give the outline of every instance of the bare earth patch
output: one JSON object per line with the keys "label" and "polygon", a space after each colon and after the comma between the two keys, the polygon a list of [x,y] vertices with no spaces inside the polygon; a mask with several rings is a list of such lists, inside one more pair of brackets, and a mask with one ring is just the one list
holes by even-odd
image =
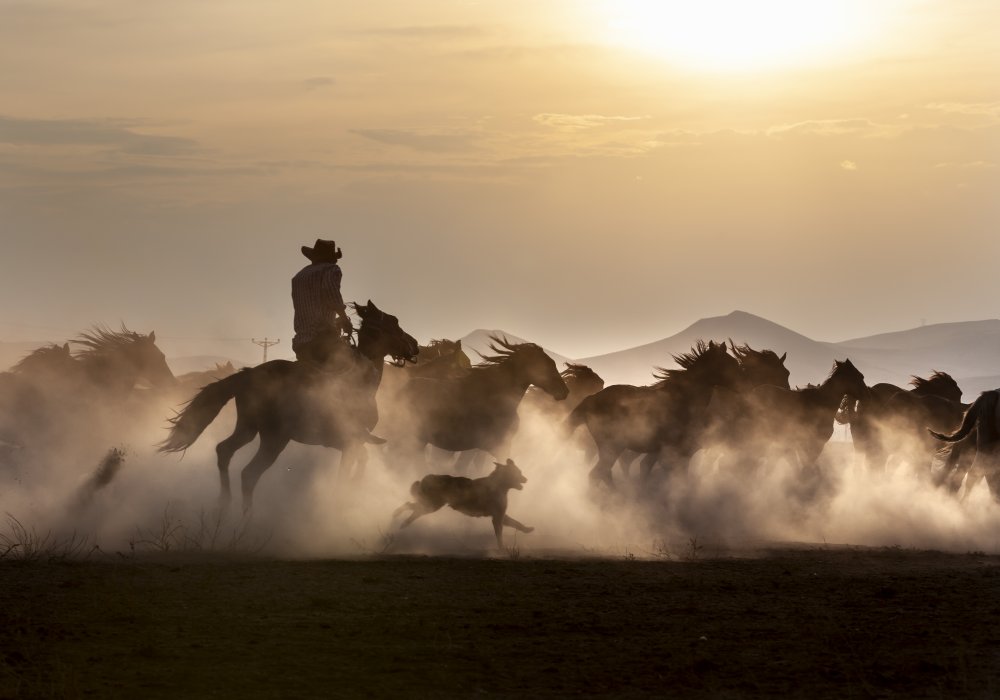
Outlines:
{"label": "bare earth patch", "polygon": [[563,697],[577,695],[711,697],[996,697],[1000,692],[1000,557],[900,550],[806,549],[775,551],[754,559],[700,559],[695,561],[501,559],[395,557],[348,561],[284,561],[183,556],[76,562],[0,562],[0,697]]}

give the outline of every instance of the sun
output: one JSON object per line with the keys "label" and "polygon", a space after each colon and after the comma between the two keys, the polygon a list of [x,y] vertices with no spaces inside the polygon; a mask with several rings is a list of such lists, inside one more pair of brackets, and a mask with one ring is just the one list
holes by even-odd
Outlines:
{"label": "sun", "polygon": [[607,0],[604,14],[608,40],[615,44],[653,54],[688,69],[721,72],[755,71],[788,68],[849,56],[879,31],[888,4],[854,0]]}

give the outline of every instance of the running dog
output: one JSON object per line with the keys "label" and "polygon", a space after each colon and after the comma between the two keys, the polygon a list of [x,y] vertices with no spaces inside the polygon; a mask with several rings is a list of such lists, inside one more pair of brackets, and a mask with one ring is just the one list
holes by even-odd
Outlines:
{"label": "running dog", "polygon": [[400,529],[406,527],[419,517],[436,511],[446,505],[464,514],[475,517],[491,517],[499,548],[503,548],[502,529],[504,525],[528,534],[534,530],[506,515],[508,491],[513,488],[520,490],[527,480],[511,458],[504,463],[495,462],[495,469],[489,476],[476,479],[447,475],[431,474],[412,484],[410,491],[415,500],[404,504],[394,512],[393,519],[408,510],[412,511],[409,517],[401,524]]}

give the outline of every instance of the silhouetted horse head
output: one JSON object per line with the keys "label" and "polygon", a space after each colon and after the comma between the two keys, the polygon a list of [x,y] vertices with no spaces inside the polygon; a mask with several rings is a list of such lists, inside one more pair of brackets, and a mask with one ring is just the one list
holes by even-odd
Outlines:
{"label": "silhouetted horse head", "polygon": [[60,344],[50,344],[36,349],[16,363],[10,370],[16,373],[34,379],[55,379],[72,378],[80,374],[81,370],[80,365],[71,353],[69,343]]}
{"label": "silhouetted horse head", "polygon": [[419,346],[415,339],[400,328],[398,318],[380,310],[369,299],[366,305],[352,303],[352,307],[362,321],[359,331],[359,346],[363,337],[376,349],[376,353],[379,357],[390,356],[396,365],[402,365],[408,362],[415,362],[419,351]]}
{"label": "silhouetted horse head", "polygon": [[910,383],[913,387],[913,394],[920,396],[938,396],[953,401],[960,402],[962,398],[962,390],[954,379],[946,372],[934,371],[930,377],[925,379],[915,375],[912,376]]}
{"label": "silhouetted horse head", "polygon": [[504,365],[509,367],[512,372],[523,380],[544,390],[557,400],[563,400],[568,396],[569,390],[555,363],[540,346],[533,343],[513,343],[497,336],[491,335],[490,349],[496,354],[488,356],[483,355],[484,364],[488,366]]}
{"label": "silhouetted horse head", "polygon": [[113,388],[129,390],[139,381],[143,381],[157,388],[176,386],[176,379],[168,366],[163,353],[156,345],[155,331],[145,336],[129,330],[124,326],[118,331],[113,331],[103,326],[98,326],[72,341],[85,347],[75,355],[84,368],[89,379],[96,384],[105,384]]}
{"label": "silhouetted horse head", "polygon": [[743,375],[749,385],[753,386],[768,385],[778,386],[789,389],[789,371],[784,364],[787,353],[779,357],[773,350],[753,350],[747,342],[737,347],[730,338],[729,342],[732,351],[740,364]]}
{"label": "silhouetted horse head", "polygon": [[824,381],[823,386],[834,388],[841,394],[856,399],[864,399],[870,390],[865,383],[864,376],[853,364],[850,360],[846,358],[844,362],[834,360],[834,366],[829,377]]}
{"label": "silhouetted horse head", "polygon": [[589,395],[597,392],[604,388],[605,381],[596,372],[586,365],[566,362],[566,369],[560,373],[571,393],[578,395]]}

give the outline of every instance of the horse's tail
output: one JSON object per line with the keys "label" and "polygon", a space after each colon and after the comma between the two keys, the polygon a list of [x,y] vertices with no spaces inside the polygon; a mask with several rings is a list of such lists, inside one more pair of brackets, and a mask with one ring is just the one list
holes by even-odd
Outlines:
{"label": "horse's tail", "polygon": [[419,498],[422,492],[421,487],[421,480],[416,480],[418,481],[414,481],[410,488],[410,494],[415,498]]}
{"label": "horse's tail", "polygon": [[995,413],[997,404],[998,392],[995,390],[982,393],[969,408],[964,415],[962,423],[958,430],[950,435],[944,434],[929,430],[930,434],[939,440],[950,443],[957,442],[967,437],[977,426],[980,421],[985,422],[990,420]]}
{"label": "horse's tail", "polygon": [[160,452],[180,452],[189,448],[216,417],[228,401],[235,397],[238,392],[245,387],[249,379],[249,370],[245,369],[205,386],[189,401],[177,415],[170,419],[171,426],[168,437],[156,446]]}

